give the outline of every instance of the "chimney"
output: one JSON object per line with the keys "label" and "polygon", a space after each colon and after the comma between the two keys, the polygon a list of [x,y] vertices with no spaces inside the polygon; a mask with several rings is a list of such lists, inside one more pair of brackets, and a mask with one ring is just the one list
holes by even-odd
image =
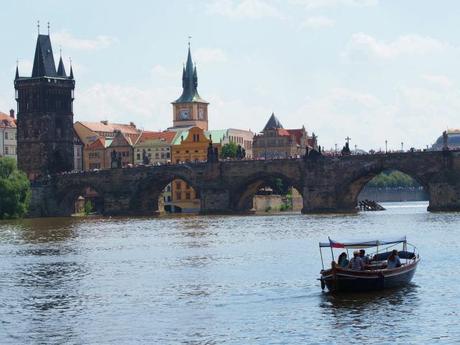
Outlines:
{"label": "chimney", "polygon": [[135,128],[136,128],[136,126],[134,122],[130,122],[130,126],[131,126]]}
{"label": "chimney", "polygon": [[103,120],[99,122],[103,123],[101,124],[108,125],[108,120]]}
{"label": "chimney", "polygon": [[15,111],[12,109],[10,109],[10,117],[14,119],[15,117]]}

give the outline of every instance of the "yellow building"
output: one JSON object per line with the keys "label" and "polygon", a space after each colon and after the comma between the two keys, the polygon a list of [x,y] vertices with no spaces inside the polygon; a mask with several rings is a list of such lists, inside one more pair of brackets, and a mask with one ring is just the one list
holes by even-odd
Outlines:
{"label": "yellow building", "polygon": [[[211,142],[209,134],[213,140],[212,131],[206,132],[199,127],[193,127],[188,130],[179,133],[172,147],[172,162],[176,164],[199,162],[203,162],[207,160],[207,154],[209,145]],[[171,191],[173,210],[175,212],[197,212],[200,208],[200,201],[199,196],[193,188],[185,181],[179,179],[173,181]],[[217,143],[213,144],[213,148],[217,148],[220,153],[221,144],[220,143],[221,138],[215,138]]]}

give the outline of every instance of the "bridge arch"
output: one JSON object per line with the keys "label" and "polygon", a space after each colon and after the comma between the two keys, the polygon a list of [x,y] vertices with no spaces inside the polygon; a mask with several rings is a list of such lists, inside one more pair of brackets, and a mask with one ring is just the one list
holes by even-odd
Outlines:
{"label": "bridge arch", "polygon": [[159,200],[168,185],[172,184],[173,181],[181,180],[183,181],[194,190],[199,199],[200,193],[200,189],[196,182],[191,170],[185,169],[157,171],[148,174],[137,182],[130,200],[130,208],[133,214],[150,215],[160,212],[160,205]]}
{"label": "bridge arch", "polygon": [[[91,204],[92,211],[100,214],[104,213],[104,192],[100,187],[88,182],[74,182],[76,183],[67,184],[59,189],[63,190],[57,193],[57,199],[56,197],[57,204],[63,216],[70,216],[76,213],[80,213],[84,204],[89,201]],[[83,197],[83,205],[77,206],[79,197]]]}
{"label": "bridge arch", "polygon": [[419,173],[419,172],[400,164],[393,164],[374,164],[368,165],[356,171],[349,177],[344,180],[338,187],[338,197],[339,207],[342,209],[353,209],[357,207],[359,194],[370,181],[380,174],[389,170],[393,170],[401,172],[409,176],[422,186],[429,196],[429,185],[424,176]]}
{"label": "bridge arch", "polygon": [[268,172],[260,172],[250,176],[237,185],[233,192],[232,201],[232,207],[235,212],[249,212],[253,207],[253,200],[255,195],[262,187],[267,186],[273,188],[280,188],[276,185],[277,181],[281,181],[281,188],[287,192],[288,189],[292,187],[296,189],[303,198],[303,186],[302,182],[291,178],[282,173]]}

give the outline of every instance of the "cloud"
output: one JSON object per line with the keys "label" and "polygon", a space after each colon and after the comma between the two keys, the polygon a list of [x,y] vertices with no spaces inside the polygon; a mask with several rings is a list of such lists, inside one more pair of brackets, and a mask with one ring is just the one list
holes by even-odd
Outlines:
{"label": "cloud", "polygon": [[74,37],[73,35],[65,31],[61,31],[59,32],[53,33],[52,38],[54,44],[62,46],[64,48],[75,50],[90,51],[102,49],[106,48],[119,41],[116,38],[104,35],[99,35],[92,39],[83,39]]}
{"label": "cloud", "polygon": [[351,39],[348,43],[342,55],[344,57],[348,59],[355,60],[370,58],[384,59],[385,60],[397,58],[404,55],[423,55],[442,52],[452,47],[447,43],[430,37],[413,34],[403,35],[390,42],[380,41],[370,35],[362,33],[357,33],[352,35]]}
{"label": "cloud", "polygon": [[255,19],[269,17],[281,18],[283,17],[280,11],[275,7],[265,0],[215,0],[206,7],[209,14],[215,14],[233,18],[250,18]]}
{"label": "cloud", "polygon": [[448,88],[452,86],[453,83],[447,76],[443,75],[433,75],[425,74],[427,75],[422,75],[422,79],[436,85],[440,86],[444,88]]}
{"label": "cloud", "polygon": [[313,17],[309,17],[304,20],[301,25],[301,28],[308,28],[313,29],[328,28],[332,27],[335,25],[335,21],[330,18],[322,16],[315,16]]}
{"label": "cloud", "polygon": [[76,90],[75,111],[75,120],[85,121],[93,121],[106,120],[124,123],[132,121],[139,127],[154,130],[166,128],[172,124],[172,110],[170,102],[175,99],[180,91],[177,87],[139,88],[141,87],[109,83],[98,83],[80,91]]}
{"label": "cloud", "polygon": [[309,132],[314,131],[319,135],[320,144],[329,149],[338,144],[339,150],[344,144],[344,138],[349,135],[352,139],[351,145],[368,150],[384,148],[386,139],[390,149],[399,149],[402,141],[407,149],[411,147],[422,148],[432,144],[446,127],[457,127],[460,110],[460,90],[410,86],[406,85],[396,88],[393,94],[387,101],[369,93],[345,88],[333,88],[320,96],[307,100],[294,111],[291,117],[298,119],[307,118],[306,128]]}
{"label": "cloud", "polygon": [[374,6],[378,5],[379,1],[377,0],[291,0],[290,2],[293,4],[301,5],[308,9],[314,9],[328,7],[348,6],[361,7]]}
{"label": "cloud", "polygon": [[[19,59],[18,62],[19,75],[22,76],[30,76],[32,72],[33,64],[34,63],[30,60],[26,59]],[[16,67],[16,65],[15,64],[13,68],[12,66],[12,71],[15,71]]]}
{"label": "cloud", "polygon": [[225,62],[227,61],[227,57],[225,53],[220,49],[210,48],[199,48],[201,49],[197,49],[194,53],[195,58],[198,63],[208,63],[221,62]]}
{"label": "cloud", "polygon": [[156,78],[167,79],[175,80],[176,81],[180,81],[181,79],[180,69],[177,68],[173,71],[168,70],[167,68],[162,65],[157,64],[153,68],[152,66],[151,72],[152,76]]}

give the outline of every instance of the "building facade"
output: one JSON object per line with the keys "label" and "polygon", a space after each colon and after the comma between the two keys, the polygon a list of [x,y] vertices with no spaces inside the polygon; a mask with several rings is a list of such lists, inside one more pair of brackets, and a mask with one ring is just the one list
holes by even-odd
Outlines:
{"label": "building facade", "polygon": [[251,130],[244,130],[231,128],[227,129],[224,137],[221,143],[222,146],[228,143],[234,143],[240,146],[245,149],[246,158],[252,158],[253,154],[252,155],[252,150],[254,134]]}
{"label": "building facade", "polygon": [[74,130],[74,143],[73,141],[74,147],[74,163],[73,170],[78,171],[82,171],[83,169],[83,143],[76,132]]}
{"label": "building facade", "polygon": [[134,155],[133,144],[131,140],[130,136],[126,135],[122,132],[117,130],[114,137],[112,141],[105,151],[105,161],[110,164],[107,168],[119,168],[126,167],[134,164]]}
{"label": "building facade", "polygon": [[134,165],[145,164],[162,164],[171,163],[171,150],[172,144],[178,132],[167,131],[161,132],[155,132],[143,131],[134,145]]}
{"label": "building facade", "polygon": [[435,151],[439,151],[443,150],[444,146],[449,149],[451,150],[460,149],[460,129],[447,129],[441,136],[437,138],[436,142],[433,144],[431,149]]}
{"label": "building facade", "polygon": [[0,157],[9,157],[17,159],[17,153],[16,155],[17,147],[17,129],[16,122],[14,114],[14,110],[10,110],[10,115],[0,112]]}
{"label": "building facade", "polygon": [[263,130],[260,134],[254,136],[253,145],[253,157],[257,159],[268,159],[291,158],[305,156],[306,148],[313,149],[317,148],[316,138],[314,134],[310,137],[304,127],[300,129],[284,129],[280,122],[273,113],[269,119]]}
{"label": "building facade", "polygon": [[[111,145],[117,133],[121,133],[128,139],[131,144],[137,141],[141,133],[134,123],[125,124],[113,123],[109,123],[108,121],[90,122],[77,121],[74,125],[74,129],[83,144],[83,170],[106,169],[111,168],[111,158],[110,153],[106,152]],[[130,162],[125,164],[133,163],[133,152],[130,152]],[[127,158],[125,155],[122,160],[126,162]]]}
{"label": "building facade", "polygon": [[15,96],[17,103],[17,144],[18,166],[32,180],[43,175],[65,171],[71,171],[74,165],[73,106],[75,82],[72,69],[70,67],[70,76],[66,75],[63,62],[61,57],[56,71],[50,36],[38,34],[32,72],[31,77],[21,77],[17,67],[14,84],[16,92]]}
{"label": "building facade", "polygon": [[196,67],[193,63],[189,46],[186,65],[183,69],[182,78],[182,85],[183,91],[181,96],[176,101],[172,102],[173,108],[173,126],[176,128],[192,127],[196,126],[204,130],[208,129],[208,103],[200,97],[197,90],[198,84],[197,72]]}

